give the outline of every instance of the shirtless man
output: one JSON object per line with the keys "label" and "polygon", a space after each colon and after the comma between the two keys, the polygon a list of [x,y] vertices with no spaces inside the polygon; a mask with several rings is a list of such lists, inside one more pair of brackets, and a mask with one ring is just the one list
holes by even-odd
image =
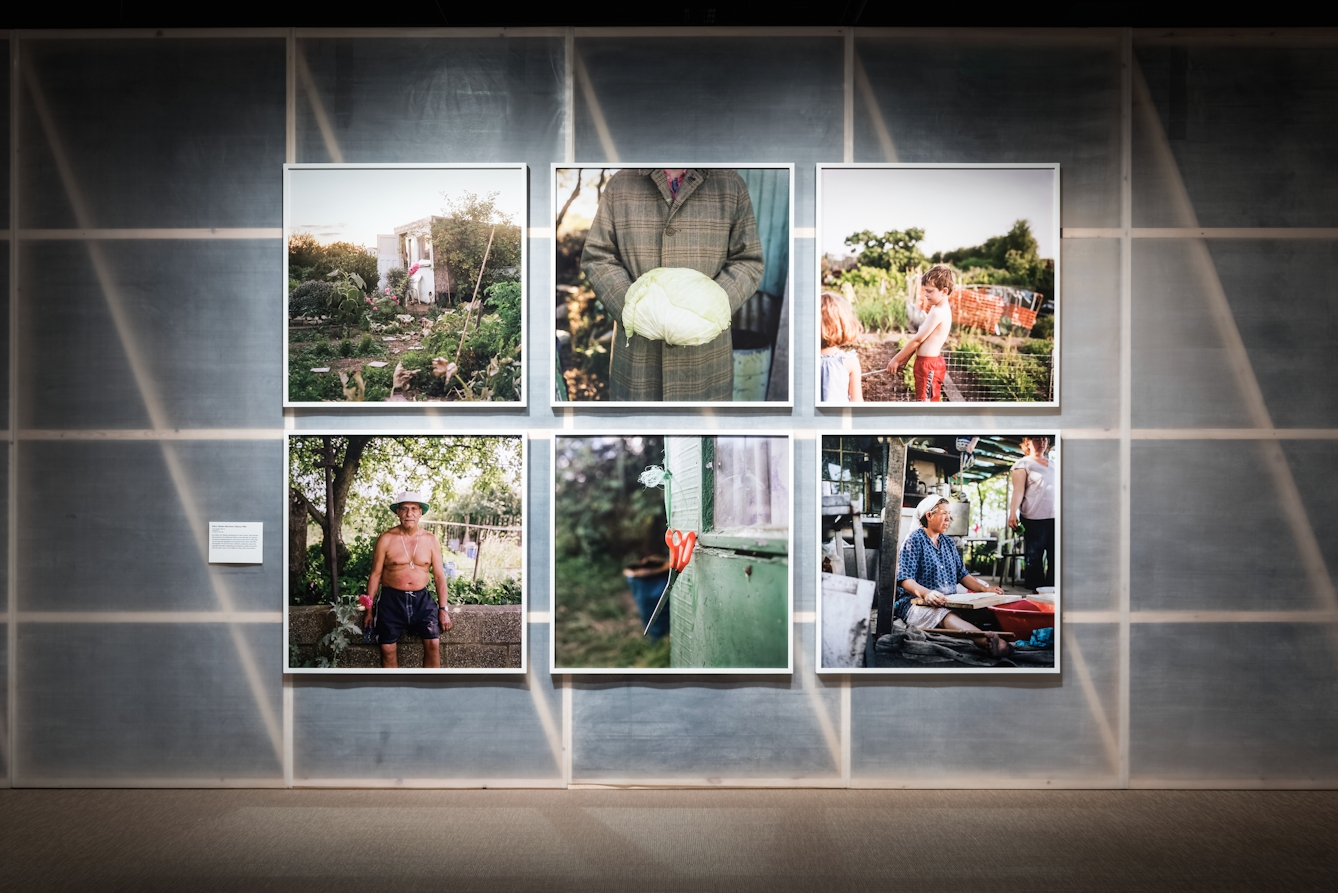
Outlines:
{"label": "shirtless man", "polygon": [[[375,600],[379,588],[381,594],[374,611],[365,612],[364,624],[370,626],[374,615],[383,668],[397,668],[397,642],[405,631],[419,635],[423,639],[425,668],[440,668],[439,634],[453,625],[446,608],[447,581],[439,542],[434,535],[419,528],[419,521],[430,505],[415,491],[399,493],[390,508],[400,519],[400,524],[380,535],[375,546],[372,568],[366,595]],[[432,598],[427,589],[430,568],[440,603]]]}
{"label": "shirtless man", "polygon": [[941,402],[941,389],[947,366],[941,355],[942,348],[950,332],[952,321],[952,314],[948,299],[954,287],[952,268],[944,264],[937,264],[921,276],[921,293],[930,307],[927,317],[913,338],[888,363],[887,372],[897,377],[912,354],[916,355],[913,371],[917,402]]}

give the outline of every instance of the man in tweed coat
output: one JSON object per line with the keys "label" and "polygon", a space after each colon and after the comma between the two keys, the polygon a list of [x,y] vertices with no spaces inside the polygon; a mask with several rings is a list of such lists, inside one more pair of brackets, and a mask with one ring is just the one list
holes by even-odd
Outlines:
{"label": "man in tweed coat", "polygon": [[[763,274],[763,253],[747,186],[735,171],[725,169],[637,170],[625,168],[612,177],[604,191],[584,246],[581,265],[600,302],[621,323],[627,289],[644,273],[658,267],[691,268],[715,280],[727,294],[733,312],[754,294]],[[636,334],[628,342],[619,325],[613,340],[610,381],[611,398],[620,401],[730,401],[733,393],[733,355],[730,329],[701,346],[674,346]]]}

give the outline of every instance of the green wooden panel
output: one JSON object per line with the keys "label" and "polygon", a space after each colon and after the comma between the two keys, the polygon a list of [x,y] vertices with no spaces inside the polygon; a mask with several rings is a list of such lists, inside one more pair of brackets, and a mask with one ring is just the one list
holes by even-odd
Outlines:
{"label": "green wooden panel", "polygon": [[698,547],[687,570],[676,579],[670,594],[671,667],[677,668],[784,668],[787,664],[789,635],[788,608],[788,545],[783,534],[775,537],[710,532],[712,514],[714,442],[710,437],[666,437],[666,464],[673,475],[673,528],[699,531]]}
{"label": "green wooden panel", "polygon": [[681,658],[684,662],[673,661],[673,666],[776,668],[786,666],[788,647],[788,558],[734,553],[726,550],[699,550],[694,559],[692,618],[693,635]]}

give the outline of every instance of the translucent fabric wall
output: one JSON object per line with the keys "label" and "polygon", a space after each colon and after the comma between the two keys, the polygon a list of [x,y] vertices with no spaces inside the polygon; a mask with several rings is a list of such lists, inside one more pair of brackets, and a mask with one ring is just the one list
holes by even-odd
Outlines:
{"label": "translucent fabric wall", "polygon": [[[1331,361],[1338,275],[1337,35],[1325,34],[827,30],[349,32],[11,34],[5,48],[5,286],[9,435],[3,455],[3,767],[12,786],[751,784],[845,786],[1331,786],[1338,782],[1338,536],[1338,366]],[[520,162],[530,165],[529,408],[469,416],[469,425],[529,436],[529,674],[513,679],[282,677],[280,537],[269,537],[263,566],[208,566],[201,546],[205,520],[248,517],[281,531],[284,429],[385,426],[389,416],[281,409],[281,164],[285,162]],[[934,416],[813,410],[814,164],[841,161],[1056,162],[1063,164],[1062,409]],[[815,439],[822,431],[980,427],[1063,430],[1064,438],[1063,675],[1028,679],[816,677],[814,638]],[[789,678],[677,677],[670,681],[549,676],[549,440],[556,429],[680,430],[691,426],[795,432],[795,672]],[[549,164],[668,160],[795,163],[793,409],[703,413],[549,409]],[[456,425],[445,412],[393,414],[393,424]]]}

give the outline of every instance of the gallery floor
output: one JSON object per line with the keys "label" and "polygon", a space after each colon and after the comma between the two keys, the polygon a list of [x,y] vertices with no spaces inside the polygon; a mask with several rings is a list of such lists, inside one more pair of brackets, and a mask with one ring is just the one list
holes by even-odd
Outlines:
{"label": "gallery floor", "polygon": [[919,891],[1142,890],[1329,890],[1338,885],[1338,792],[646,790],[504,791],[0,790],[1,890],[216,890],[651,891],[912,890]]}

